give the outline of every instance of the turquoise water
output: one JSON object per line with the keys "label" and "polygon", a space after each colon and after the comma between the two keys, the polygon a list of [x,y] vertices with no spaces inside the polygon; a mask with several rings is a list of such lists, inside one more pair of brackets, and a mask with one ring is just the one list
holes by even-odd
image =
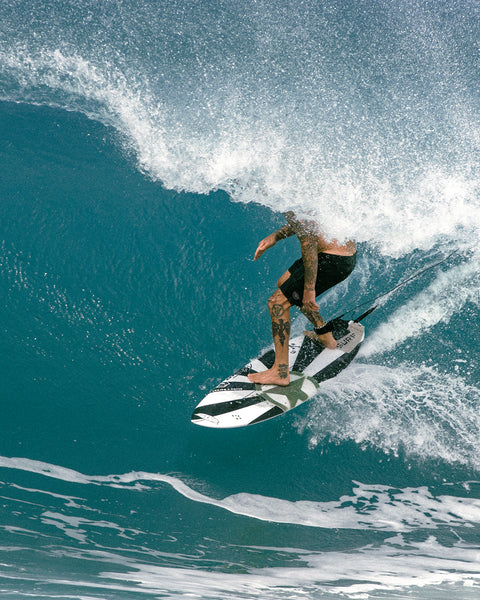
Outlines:
{"label": "turquoise water", "polygon": [[[477,599],[480,585],[480,371],[478,358],[479,256],[479,2],[307,2],[65,1],[4,1],[0,8],[0,356],[2,413],[0,443],[0,598],[119,599],[141,598],[264,599]],[[266,299],[279,277],[300,253],[297,240],[287,239],[255,263],[252,259],[258,240],[282,224],[282,211],[288,208],[314,216],[330,235],[356,238],[360,255],[352,277],[321,298],[322,314],[329,318],[371,299],[456,249],[457,253],[393,293],[365,322],[368,336],[356,360],[343,374],[323,384],[315,399],[283,417],[246,429],[213,432],[190,424],[191,411],[211,388],[271,343]],[[293,329],[300,333],[306,322],[294,311]]]}

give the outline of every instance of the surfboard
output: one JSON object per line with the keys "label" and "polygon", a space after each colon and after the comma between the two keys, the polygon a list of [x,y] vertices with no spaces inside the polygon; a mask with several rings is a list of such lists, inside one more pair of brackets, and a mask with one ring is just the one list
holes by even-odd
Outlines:
{"label": "surfboard", "polygon": [[264,371],[273,365],[275,356],[273,348],[251,361],[241,369],[217,385],[197,406],[192,414],[191,421],[198,425],[213,428],[233,428],[256,424],[281,415],[297,407],[314,396],[318,392],[322,382],[337,375],[354,359],[364,338],[364,327],[357,321],[345,321],[339,318],[332,321],[334,337],[337,341],[337,348],[329,349],[308,335],[300,336],[291,339],[289,345],[290,382],[288,386],[252,384],[246,375],[250,373]]}

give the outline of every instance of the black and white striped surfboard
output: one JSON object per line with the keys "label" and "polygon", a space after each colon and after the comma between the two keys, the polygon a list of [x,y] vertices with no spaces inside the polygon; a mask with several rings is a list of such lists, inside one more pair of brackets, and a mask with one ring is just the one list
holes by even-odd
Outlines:
{"label": "black and white striped surfboard", "polygon": [[307,336],[301,336],[291,339],[289,346],[290,382],[289,386],[261,385],[250,382],[247,375],[253,372],[260,372],[272,367],[274,360],[274,350],[270,350],[260,357],[253,360],[233,375],[223,381],[198,404],[191,417],[192,423],[213,428],[232,428],[255,424],[280,415],[298,406],[315,395],[322,381],[335,376],[351,362],[357,353],[364,338],[364,326],[357,322],[336,319],[332,321],[334,337],[337,341],[337,349],[327,349],[322,344]]}

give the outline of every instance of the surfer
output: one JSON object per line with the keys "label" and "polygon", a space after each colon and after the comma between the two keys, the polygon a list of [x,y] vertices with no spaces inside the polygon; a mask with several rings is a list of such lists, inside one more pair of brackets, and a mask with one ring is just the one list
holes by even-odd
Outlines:
{"label": "surfer", "polygon": [[288,385],[290,381],[289,366],[290,309],[292,305],[298,306],[302,312],[314,325],[314,332],[308,333],[328,348],[334,349],[337,345],[330,328],[320,314],[316,297],[342,281],[353,271],[356,260],[356,248],[353,240],[342,244],[335,240],[328,240],[318,229],[318,225],[314,222],[297,218],[293,212],[289,211],[285,215],[287,224],[260,241],[254,256],[255,261],[268,249],[272,247],[280,240],[296,235],[300,242],[302,255],[280,278],[277,283],[277,289],[269,299],[268,305],[272,323],[272,332],[275,350],[275,361],[271,369],[258,373],[252,373],[247,376],[252,382],[262,384]]}

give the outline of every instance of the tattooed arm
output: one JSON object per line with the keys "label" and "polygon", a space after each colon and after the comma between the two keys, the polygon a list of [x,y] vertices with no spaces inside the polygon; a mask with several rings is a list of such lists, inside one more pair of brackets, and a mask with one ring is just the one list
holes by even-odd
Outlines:
{"label": "tattooed arm", "polygon": [[286,225],[274,232],[275,238],[276,236],[276,241],[290,237],[295,234],[295,232],[294,228],[291,224],[287,223]]}
{"label": "tattooed arm", "polygon": [[260,242],[258,246],[254,256],[254,260],[256,260],[269,248],[275,245],[279,240],[284,239],[291,236],[295,234],[295,231],[292,225],[288,224],[283,227],[279,229],[262,240]]}

